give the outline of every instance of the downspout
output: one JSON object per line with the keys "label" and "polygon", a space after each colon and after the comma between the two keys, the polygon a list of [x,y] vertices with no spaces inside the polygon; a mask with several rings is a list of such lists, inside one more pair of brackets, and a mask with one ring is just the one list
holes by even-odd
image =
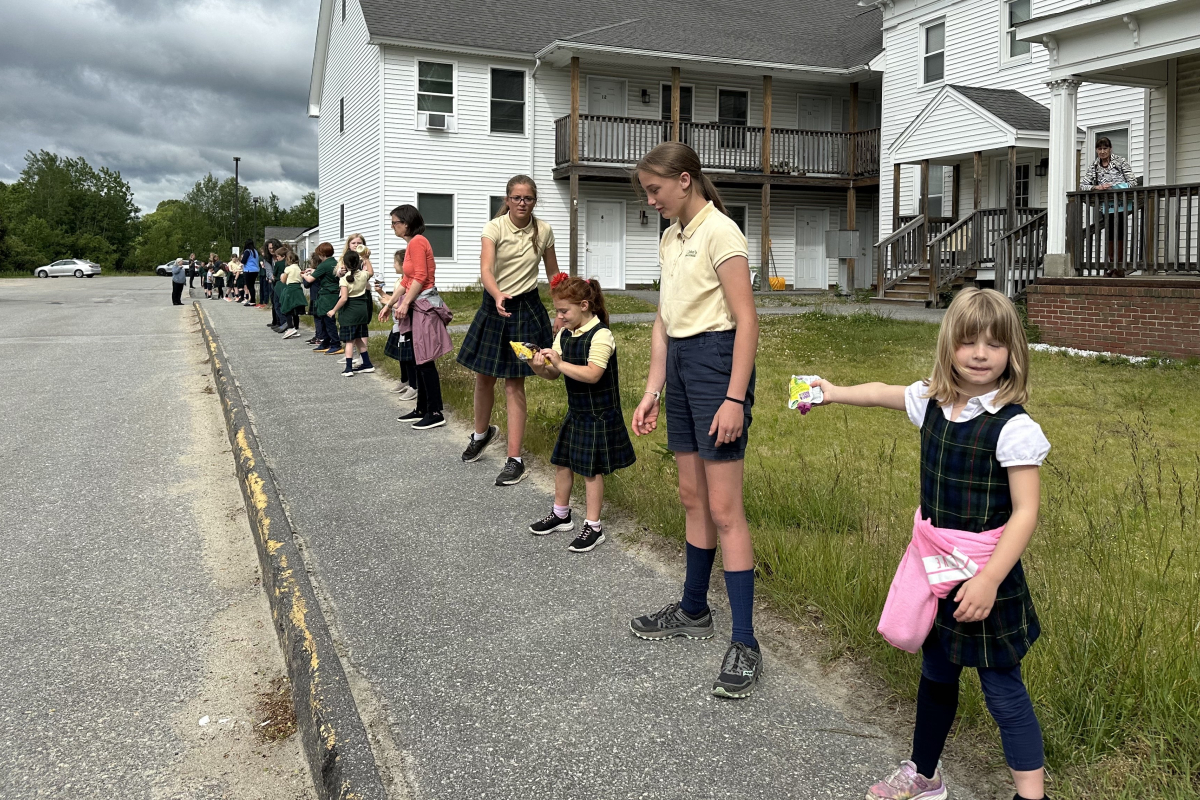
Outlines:
{"label": "downspout", "polygon": [[531,74],[531,109],[530,142],[529,169],[528,174],[536,179],[535,170],[536,160],[536,137],[537,133],[536,122],[536,76],[541,64],[541,58],[535,58],[535,67]]}

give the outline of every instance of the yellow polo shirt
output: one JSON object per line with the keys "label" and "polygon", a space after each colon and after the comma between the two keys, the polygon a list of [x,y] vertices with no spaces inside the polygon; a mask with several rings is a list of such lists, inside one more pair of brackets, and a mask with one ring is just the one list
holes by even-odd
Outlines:
{"label": "yellow polo shirt", "polygon": [[344,287],[348,289],[348,297],[359,297],[366,293],[370,285],[371,277],[365,270],[360,270],[355,274],[353,282],[349,278],[349,274],[343,275],[339,280],[339,287]]}
{"label": "yellow polo shirt", "polygon": [[533,246],[533,220],[524,228],[519,228],[513,224],[509,216],[506,214],[488,221],[483,230],[482,237],[495,243],[496,253],[494,276],[500,292],[514,297],[532,290],[537,287],[539,265],[545,252],[554,246],[554,235],[550,225],[543,220],[537,220],[538,244],[536,251]]}
{"label": "yellow polo shirt", "polygon": [[[587,361],[607,370],[607,365],[616,346],[615,339],[610,329],[605,328],[597,332],[590,342]],[[574,338],[584,335],[600,324],[600,317],[593,317],[590,321],[581,326],[577,331],[568,331],[564,329],[554,338],[553,348],[561,357],[562,351],[561,336],[568,334]]]}
{"label": "yellow polo shirt", "polygon": [[302,271],[299,264],[292,264],[285,268],[282,281],[285,284],[293,284],[302,282],[301,275]]}
{"label": "yellow polo shirt", "polygon": [[748,257],[747,240],[733,220],[719,212],[710,201],[682,230],[678,219],[665,231],[660,241],[660,295],[659,310],[669,338],[684,338],[707,332],[730,330],[736,327],[717,274],[717,267],[733,256]]}

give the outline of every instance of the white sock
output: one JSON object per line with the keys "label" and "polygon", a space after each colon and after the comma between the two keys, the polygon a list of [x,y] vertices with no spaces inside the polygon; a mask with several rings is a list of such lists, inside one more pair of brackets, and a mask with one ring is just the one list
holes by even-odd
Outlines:
{"label": "white sock", "polygon": [[482,433],[473,433],[472,436],[475,441],[481,441],[487,437],[487,432]]}
{"label": "white sock", "polygon": [[601,524],[599,520],[593,521],[585,519],[584,524],[593,528],[598,531],[602,529]]}
{"label": "white sock", "polygon": [[511,459],[516,461],[518,464],[523,463],[523,459],[520,457],[510,457]]}

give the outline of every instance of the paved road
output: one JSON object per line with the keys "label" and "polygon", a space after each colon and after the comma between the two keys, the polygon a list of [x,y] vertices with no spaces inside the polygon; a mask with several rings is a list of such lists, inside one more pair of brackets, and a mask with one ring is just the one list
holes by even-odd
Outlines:
{"label": "paved road", "polygon": [[869,781],[889,771],[901,746],[838,709],[821,689],[767,649],[767,676],[755,697],[742,703],[715,700],[708,691],[729,636],[729,613],[719,609],[716,641],[645,643],[628,634],[627,619],[677,597],[680,582],[632,552],[612,543],[587,556],[568,554],[566,536],[534,538],[524,528],[547,510],[552,495],[532,480],[507,489],[492,486],[504,451],[497,447],[475,465],[459,462],[466,429],[449,427],[419,434],[393,421],[400,407],[378,375],[343,379],[341,359],[312,353],[300,340],[282,341],[265,330],[266,313],[212,300],[203,304],[214,322],[313,573],[364,707],[383,709],[382,735],[396,751],[385,763],[407,795],[424,799],[496,798],[847,798],[861,796]]}
{"label": "paved road", "polygon": [[121,798],[312,797],[311,784],[296,739],[279,746],[261,746],[253,732],[255,693],[282,674],[282,659],[271,625],[219,408],[211,389],[191,306],[171,307],[165,279],[104,277],[92,280],[0,280],[0,395],[0,459],[6,487],[0,498],[0,614],[0,797]]}

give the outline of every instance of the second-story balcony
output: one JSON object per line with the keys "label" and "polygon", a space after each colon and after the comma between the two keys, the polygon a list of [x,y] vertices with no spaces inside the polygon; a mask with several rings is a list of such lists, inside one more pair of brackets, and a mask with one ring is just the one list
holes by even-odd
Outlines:
{"label": "second-story balcony", "polygon": [[[879,174],[879,129],[850,132],[801,130],[772,127],[770,131],[770,180],[774,183],[822,184],[847,186],[853,183],[877,182]],[[578,154],[575,163],[610,168],[630,168],[654,146],[671,139],[672,123],[664,120],[594,115],[579,115]],[[705,170],[729,173],[760,183],[764,181],[762,154],[765,127],[681,121],[679,139],[695,149]],[[555,165],[559,169],[571,166],[571,116],[556,119]]]}

